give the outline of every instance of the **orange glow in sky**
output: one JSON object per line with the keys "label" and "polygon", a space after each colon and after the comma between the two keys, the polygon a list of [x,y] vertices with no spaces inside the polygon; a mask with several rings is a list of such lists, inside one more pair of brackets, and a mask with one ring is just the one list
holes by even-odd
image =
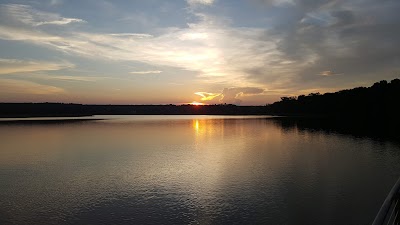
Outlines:
{"label": "orange glow in sky", "polygon": [[188,104],[196,106],[204,105],[204,103],[201,103],[194,101]]}

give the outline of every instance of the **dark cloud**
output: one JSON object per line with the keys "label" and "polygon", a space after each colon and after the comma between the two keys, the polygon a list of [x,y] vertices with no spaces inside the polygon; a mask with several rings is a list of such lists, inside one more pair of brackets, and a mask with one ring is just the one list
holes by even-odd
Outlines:
{"label": "dark cloud", "polygon": [[350,24],[354,24],[356,22],[355,18],[356,20],[355,16],[352,11],[348,10],[337,10],[331,12],[331,16],[335,18],[336,19],[335,26],[345,26]]}
{"label": "dark cloud", "polygon": [[[392,71],[399,71],[400,65],[400,26],[400,1],[392,0],[381,1],[375,0],[354,1],[300,0],[293,0],[294,4],[285,7],[283,15],[278,19],[270,33],[278,37],[277,50],[282,53],[281,60],[290,60],[296,62],[287,66],[292,68],[292,75],[285,83],[295,89],[299,90],[317,86],[326,87],[340,86],[361,80],[372,82],[382,79],[390,79],[400,75]],[[261,68],[251,71],[247,71],[250,76],[266,83],[270,82],[273,73],[260,73]],[[334,71],[345,76],[318,76],[326,71]],[[276,1],[264,1],[265,4],[270,4]]]}

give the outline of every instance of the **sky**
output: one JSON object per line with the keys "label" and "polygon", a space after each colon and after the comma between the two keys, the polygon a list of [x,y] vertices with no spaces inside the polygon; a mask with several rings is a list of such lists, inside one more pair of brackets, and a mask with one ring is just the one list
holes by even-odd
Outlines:
{"label": "sky", "polygon": [[389,80],[400,77],[400,1],[396,0],[175,0],[40,0],[12,1],[0,0],[0,102],[56,102],[94,104],[184,104],[194,102],[209,104],[263,105],[277,101],[283,96],[292,96],[318,92],[323,93],[363,86],[370,86],[379,80]]}

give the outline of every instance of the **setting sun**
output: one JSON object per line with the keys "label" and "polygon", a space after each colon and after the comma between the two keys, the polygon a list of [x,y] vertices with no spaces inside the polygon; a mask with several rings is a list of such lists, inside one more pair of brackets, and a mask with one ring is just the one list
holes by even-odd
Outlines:
{"label": "setting sun", "polygon": [[201,103],[194,101],[188,104],[196,106],[201,106],[205,104],[203,103]]}

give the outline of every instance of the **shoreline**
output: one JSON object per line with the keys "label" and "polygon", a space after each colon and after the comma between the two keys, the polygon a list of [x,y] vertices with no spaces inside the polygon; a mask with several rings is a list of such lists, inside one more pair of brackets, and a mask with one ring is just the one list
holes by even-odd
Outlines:
{"label": "shoreline", "polygon": [[8,125],[29,124],[51,124],[70,123],[74,123],[90,121],[96,121],[103,120],[105,119],[97,118],[59,118],[55,117],[49,118],[51,117],[45,117],[49,119],[45,119],[36,117],[32,117],[28,118],[24,117],[26,118],[11,118],[8,120],[1,120],[5,118],[0,119],[0,125]]}

